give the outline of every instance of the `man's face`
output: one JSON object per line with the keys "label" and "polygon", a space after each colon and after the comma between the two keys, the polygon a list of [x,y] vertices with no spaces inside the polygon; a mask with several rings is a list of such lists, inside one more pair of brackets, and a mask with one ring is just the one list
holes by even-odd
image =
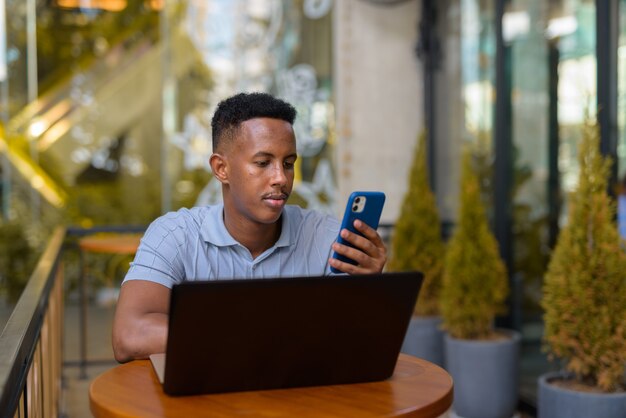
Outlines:
{"label": "man's face", "polygon": [[297,159],[295,137],[292,126],[286,121],[269,118],[255,118],[242,123],[231,143],[225,145],[223,154],[227,163],[227,186],[229,190],[225,197],[236,211],[236,215],[244,217],[251,221],[264,224],[274,223],[279,219],[288,197],[292,190],[294,177],[294,164]]}

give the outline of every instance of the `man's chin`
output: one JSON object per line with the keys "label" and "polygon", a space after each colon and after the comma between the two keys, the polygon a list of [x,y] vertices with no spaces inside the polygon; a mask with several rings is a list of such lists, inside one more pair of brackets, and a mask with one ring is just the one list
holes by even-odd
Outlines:
{"label": "man's chin", "polygon": [[257,219],[260,223],[267,224],[272,224],[277,222],[280,220],[284,206],[275,208],[274,207],[268,208],[258,215]]}

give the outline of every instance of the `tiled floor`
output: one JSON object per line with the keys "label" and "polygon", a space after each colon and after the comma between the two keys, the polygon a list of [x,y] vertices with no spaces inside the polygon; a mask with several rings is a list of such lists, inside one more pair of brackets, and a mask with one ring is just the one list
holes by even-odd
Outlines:
{"label": "tiled floor", "polygon": [[92,365],[87,368],[87,379],[81,379],[79,366],[73,364],[79,360],[80,347],[79,318],[78,304],[69,301],[65,308],[65,319],[64,352],[65,366],[63,370],[64,381],[63,386],[62,412],[64,417],[71,418],[84,418],[92,416],[89,407],[88,389],[91,381],[101,373],[116,365],[113,356],[111,345],[111,329],[114,307],[90,306],[88,312],[88,340],[87,348],[88,358],[104,362],[104,364]]}

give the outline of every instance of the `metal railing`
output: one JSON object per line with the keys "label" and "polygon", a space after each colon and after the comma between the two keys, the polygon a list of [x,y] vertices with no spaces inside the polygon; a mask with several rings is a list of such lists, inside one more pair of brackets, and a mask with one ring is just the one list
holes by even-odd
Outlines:
{"label": "metal railing", "polygon": [[[65,273],[63,267],[63,254],[68,251],[78,251],[76,240],[86,236],[101,233],[135,233],[145,231],[145,226],[124,225],[89,228],[59,227],[54,231],[38,263],[0,336],[0,418],[9,417],[54,417],[63,414],[60,409],[62,394],[62,368],[73,365],[72,361],[63,363],[63,348],[62,339],[64,332],[64,287]],[[84,346],[85,342],[81,337],[81,360],[75,364],[80,365],[83,375],[87,360]],[[81,313],[81,328],[84,336],[86,311]],[[85,279],[82,274],[78,279],[81,284]],[[86,300],[87,295],[82,293],[81,298]]]}
{"label": "metal railing", "polygon": [[31,416],[50,417],[58,416],[61,393],[63,310],[63,268],[60,260],[66,233],[65,228],[59,227],[54,232],[50,240],[14,309],[0,337],[0,417],[27,417]]}

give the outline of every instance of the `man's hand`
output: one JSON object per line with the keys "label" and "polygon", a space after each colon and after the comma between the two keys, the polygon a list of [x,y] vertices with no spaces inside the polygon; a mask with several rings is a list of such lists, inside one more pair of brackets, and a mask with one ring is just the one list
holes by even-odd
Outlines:
{"label": "man's hand", "polygon": [[150,354],[161,353],[165,352],[166,347],[169,307],[170,289],[160,284],[142,280],[129,280],[122,285],[113,323],[113,349],[116,360],[120,362],[126,362],[134,359],[147,358]]}
{"label": "man's hand", "polygon": [[382,239],[378,233],[372,228],[360,220],[355,220],[354,225],[357,231],[361,232],[363,236],[353,233],[346,229],[341,230],[340,234],[342,238],[354,246],[355,248],[335,242],[331,247],[335,252],[353,260],[358,264],[356,265],[340,261],[334,258],[329,259],[329,264],[333,267],[348,274],[369,274],[382,272],[384,266],[387,260],[387,251]]}

